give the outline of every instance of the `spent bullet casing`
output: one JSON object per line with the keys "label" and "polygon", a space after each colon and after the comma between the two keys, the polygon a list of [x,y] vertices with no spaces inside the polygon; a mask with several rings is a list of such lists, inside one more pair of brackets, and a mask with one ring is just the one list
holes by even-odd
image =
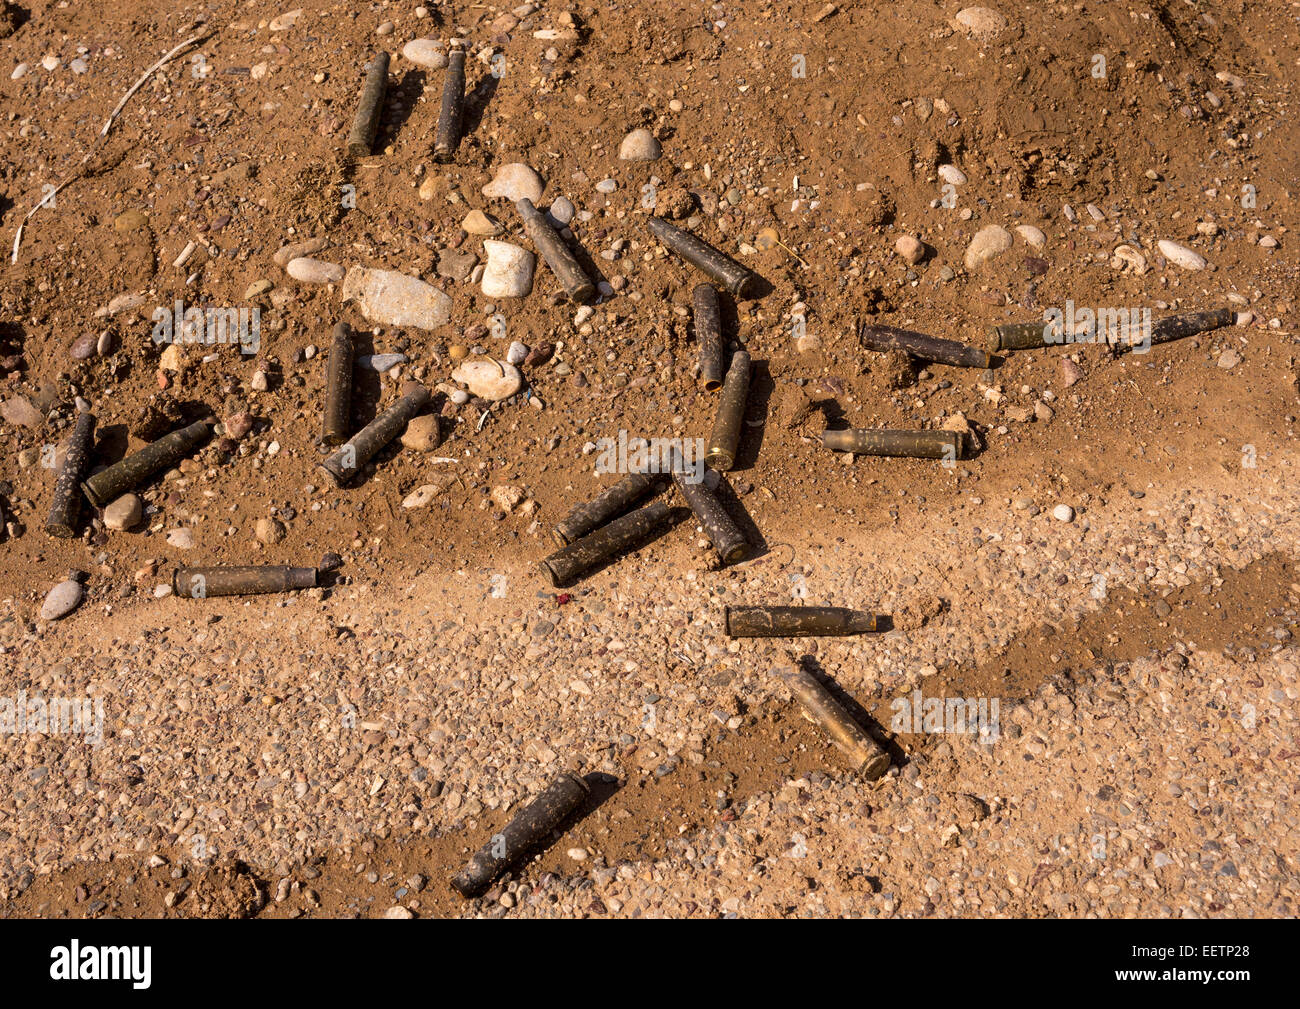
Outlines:
{"label": "spent bullet casing", "polygon": [[544,571],[550,576],[555,587],[563,587],[609,558],[638,544],[669,523],[672,517],[669,507],[663,501],[656,501],[620,517],[576,540],[545,558],[541,563]]}
{"label": "spent bullet casing", "polygon": [[205,419],[169,433],[115,464],[83,481],[82,488],[89,500],[96,506],[101,508],[156,474],[173,466],[208,439],[213,425]]}
{"label": "spent bullet casing", "polygon": [[177,596],[196,599],[218,596],[276,593],[315,587],[317,583],[317,568],[263,565],[259,566],[225,566],[177,569],[173,577],[173,590]]}
{"label": "spent bullet casing", "polygon": [[751,363],[749,353],[739,350],[733,355],[726,375],[705,457],[706,466],[719,472],[729,471],[734,465],[742,430],[742,426],[747,404],[751,373]]}
{"label": "spent bullet casing", "polygon": [[752,294],[758,283],[758,276],[736,261],[691,233],[675,227],[662,218],[650,217],[648,224],[649,229],[655,237],[672,251],[737,297],[746,297]]}
{"label": "spent bullet casing", "polygon": [[338,322],[334,329],[327,364],[326,396],[323,415],[322,440],[326,445],[338,446],[347,440],[351,422],[351,399],[353,382],[354,350],[352,330],[346,322]]}
{"label": "spent bullet casing", "polygon": [[874,632],[879,628],[876,614],[842,607],[818,606],[729,606],[724,609],[725,632],[731,637],[784,637],[843,636]]}
{"label": "spent bullet casing", "polygon": [[466,54],[463,48],[453,48],[449,53],[442,95],[434,149],[435,161],[446,163],[451,161],[460,142],[463,116]]}
{"label": "spent bullet casing", "polygon": [[353,158],[369,156],[377,132],[387,87],[390,58],[389,52],[383,51],[376,54],[369,65],[359,104],[347,140],[347,154]]}
{"label": "spent bullet casing", "polygon": [[516,209],[523,221],[524,230],[570,299],[576,303],[586,303],[594,294],[597,289],[563,238],[527,197],[516,201]]}
{"label": "spent bullet casing", "polygon": [[[1066,334],[1059,323],[1045,321],[1007,324],[990,327],[990,344],[994,350],[1027,350],[1078,342],[1082,342],[1076,334]],[[1235,310],[1226,308],[1206,312],[1167,317],[1152,324],[1149,341],[1152,346],[1234,324],[1236,315]],[[1129,349],[1142,346],[1146,341],[1133,341],[1130,336]],[[1084,340],[1093,339],[1085,335]]]}
{"label": "spent bullet casing", "polygon": [[88,412],[80,412],[70,437],[64,461],[55,484],[53,500],[46,524],[46,530],[49,535],[64,538],[76,536],[81,497],[81,484],[88,468],[96,420],[95,416]]}
{"label": "spent bullet casing", "polygon": [[1193,313],[1161,319],[1151,326],[1151,341],[1153,345],[1198,334],[1235,324],[1236,310],[1229,308],[1199,313]]}
{"label": "spent bullet casing", "polygon": [[496,877],[514,867],[533,850],[549,839],[550,834],[557,828],[585,802],[590,792],[590,786],[579,776],[565,772],[560,775],[541,793],[514,817],[476,853],[470,859],[466,867],[452,878],[451,885],[465,897],[475,897],[486,891]]}
{"label": "spent bullet casing", "polygon": [[722,386],[724,375],[724,343],[722,333],[721,308],[718,291],[711,283],[701,283],[693,289],[694,323],[699,346],[700,384],[705,391],[714,391]]}
{"label": "spent bullet casing", "polygon": [[637,502],[655,491],[660,483],[660,475],[652,473],[631,473],[590,501],[575,505],[560,523],[553,528],[553,536],[560,546],[566,546],[613,519],[625,513]]}
{"label": "spent bullet casing", "polygon": [[932,430],[849,429],[845,430],[829,430],[822,433],[822,443],[831,450],[866,455],[954,460],[963,458],[965,453],[965,436],[959,432]]}
{"label": "spent bullet casing", "polygon": [[889,326],[865,326],[859,329],[860,340],[868,349],[880,352],[900,350],[927,361],[961,367],[986,368],[991,365],[991,355],[985,350],[955,341],[930,336],[921,333]]}
{"label": "spent bullet casing", "polygon": [[865,780],[876,780],[890,767],[889,755],[850,715],[818,679],[802,667],[775,671],[777,676],[786,684],[812,721],[822,728],[840,750],[848,756],[856,773]]}
{"label": "spent bullet casing", "polygon": [[342,487],[352,480],[365,464],[385,446],[401,433],[409,422],[430,400],[430,394],[426,387],[417,386],[401,398],[338,448],[319,466],[334,487]]}
{"label": "spent bullet casing", "polygon": [[679,457],[674,460],[673,477],[675,484],[725,565],[741,559],[748,549],[748,544],[745,536],[714,493],[701,481],[692,481],[681,465]]}

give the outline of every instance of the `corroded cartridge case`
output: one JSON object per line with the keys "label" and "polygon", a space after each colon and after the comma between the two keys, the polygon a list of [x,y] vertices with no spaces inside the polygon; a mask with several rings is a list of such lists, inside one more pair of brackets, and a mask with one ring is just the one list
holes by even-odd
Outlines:
{"label": "corroded cartridge case", "polygon": [[1211,311],[1164,318],[1154,323],[1151,328],[1151,344],[1158,344],[1235,324],[1236,312],[1230,307]]}
{"label": "corroded cartridge case", "polygon": [[180,597],[198,599],[214,596],[278,593],[315,587],[317,583],[317,568],[260,565],[256,566],[225,566],[177,569],[173,577],[173,593]]}
{"label": "corroded cartridge case", "polygon": [[548,840],[551,834],[585,802],[590,792],[590,786],[579,776],[565,772],[561,774],[540,794],[517,814],[474,855],[463,869],[452,878],[451,885],[465,897],[475,897],[486,891],[496,877],[518,865],[529,853]]}
{"label": "corroded cartridge case", "polygon": [[466,54],[463,48],[455,47],[449,52],[448,63],[444,77],[444,83],[434,149],[435,160],[440,163],[446,163],[451,161],[460,142],[463,118]]}
{"label": "corroded cartridge case", "polygon": [[154,475],[175,465],[208,439],[213,425],[206,419],[172,432],[154,441],[144,448],[82,482],[82,488],[91,503],[101,508]]}
{"label": "corroded cartridge case", "polygon": [[723,387],[705,457],[706,466],[719,472],[729,471],[734,465],[747,404],[750,381],[751,363],[749,353],[739,350],[732,356]]}
{"label": "corroded cartridge case", "polygon": [[334,329],[327,364],[327,384],[322,426],[322,440],[326,445],[335,446],[346,442],[351,424],[351,399],[353,382],[354,350],[352,331],[346,322],[338,322]]}
{"label": "corroded cartridge case", "polygon": [[570,299],[576,303],[585,303],[594,295],[596,288],[563,238],[527,197],[516,202],[516,209],[523,221],[524,230]]}
{"label": "corroded cartridge case", "polygon": [[736,261],[689,232],[677,228],[661,218],[651,217],[648,222],[649,229],[665,246],[737,297],[746,297],[753,293],[758,283],[758,276]]}
{"label": "corroded cartridge case", "polygon": [[855,772],[865,780],[876,780],[890,767],[889,755],[849,714],[814,675],[801,668],[788,668],[775,671],[777,676],[787,685],[810,719],[822,729],[849,759]]}
{"label": "corroded cartridge case", "polygon": [[992,351],[999,352],[1040,348],[1065,342],[1061,328],[1043,320],[1042,322],[1006,324],[989,327],[989,346]]}
{"label": "corroded cartridge case", "polygon": [[388,82],[390,56],[388,52],[383,51],[376,54],[369,65],[359,104],[347,140],[347,154],[353,158],[369,156],[377,132]]}
{"label": "corroded cartridge case", "polygon": [[53,500],[46,524],[46,530],[49,535],[64,538],[76,536],[81,497],[81,483],[88,469],[96,420],[95,416],[88,412],[83,412],[78,415],[76,424],[71,434],[63,464],[55,484]]}
{"label": "corroded cartridge case", "polygon": [[744,534],[731,517],[713,492],[701,481],[693,481],[685,470],[679,454],[674,451],[672,468],[674,481],[678,489],[718,553],[724,565],[740,560],[748,550],[748,543]]}
{"label": "corroded cartridge case", "polygon": [[829,449],[863,455],[926,458],[953,460],[964,458],[965,438],[960,432],[937,430],[842,429],[822,432],[822,443]]}
{"label": "corroded cartridge case", "polygon": [[879,628],[876,614],[842,607],[818,606],[729,606],[724,609],[725,632],[731,637],[784,637],[845,636],[874,632]]}
{"label": "corroded cartridge case", "polygon": [[991,365],[991,355],[985,350],[955,341],[932,337],[918,332],[887,326],[864,326],[859,329],[860,341],[870,350],[881,352],[900,350],[927,361],[961,367],[986,368]]}
{"label": "corroded cartridge case", "polygon": [[424,387],[418,385],[341,446],[318,467],[335,487],[341,487],[350,482],[365,464],[385,446],[401,433],[409,422],[430,400],[430,392]]}
{"label": "corroded cartridge case", "polygon": [[652,473],[631,473],[590,501],[574,506],[561,522],[554,527],[553,536],[560,546],[566,546],[613,519],[625,513],[638,501],[655,491],[660,483],[660,475]]}
{"label": "corroded cartridge case", "polygon": [[700,387],[707,391],[714,391],[722,386],[724,375],[724,344],[722,332],[721,308],[717,289],[710,283],[701,283],[693,289],[694,323],[699,349],[700,373]]}
{"label": "corroded cartridge case", "polygon": [[663,501],[657,501],[615,519],[555,552],[541,562],[542,568],[551,578],[554,586],[562,587],[616,554],[632,547],[643,541],[671,520],[671,511]]}

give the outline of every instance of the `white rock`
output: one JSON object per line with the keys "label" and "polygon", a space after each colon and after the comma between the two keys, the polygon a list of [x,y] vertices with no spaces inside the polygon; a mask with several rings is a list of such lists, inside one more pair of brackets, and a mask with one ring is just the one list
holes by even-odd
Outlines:
{"label": "white rock", "polygon": [[955,17],[954,24],[958,29],[985,40],[995,37],[1009,26],[1007,19],[996,11],[983,7],[971,7],[959,11]]}
{"label": "white rock", "polygon": [[649,129],[639,128],[633,130],[626,135],[620,145],[618,156],[620,160],[641,162],[654,161],[661,157],[662,151],[660,143],[654,136]]}
{"label": "white rock", "polygon": [[1193,250],[1174,242],[1166,240],[1158,241],[1158,250],[1168,261],[1186,270],[1197,271],[1204,269],[1208,266],[1208,262],[1198,253]]}
{"label": "white rock", "polygon": [[535,257],[533,253],[510,243],[488,239],[483,243],[488,258],[482,278],[481,288],[484,295],[494,298],[526,296],[530,292],[535,264]]}
{"label": "white rock", "polygon": [[27,74],[30,68],[26,62],[20,62],[16,66],[11,74],[11,80],[19,80]]}
{"label": "white rock", "polygon": [[516,394],[522,386],[522,376],[516,368],[507,362],[500,362],[481,358],[463,362],[452,373],[452,379],[467,386],[472,394],[490,401],[498,401],[506,399]]}
{"label": "white rock", "polygon": [[143,514],[143,506],[140,498],[133,494],[126,494],[110,503],[104,510],[103,519],[105,526],[111,531],[122,531],[135,527],[140,521]]}
{"label": "white rock", "polygon": [[440,69],[446,67],[448,63],[448,56],[444,45],[440,42],[428,39],[415,39],[405,45],[402,51],[403,57],[414,64],[431,69]]}
{"label": "white rock", "polygon": [[518,341],[513,341],[508,349],[506,356],[506,361],[511,364],[516,366],[523,363],[528,353],[528,348],[522,343]]}
{"label": "white rock", "polygon": [[384,914],[384,919],[396,919],[400,920],[407,919],[413,919],[414,915],[412,911],[400,905],[396,905],[388,909]]}
{"label": "white rock", "polygon": [[394,353],[385,354],[361,355],[356,358],[355,362],[358,367],[380,373],[386,372],[400,364],[404,363],[408,360],[406,354]]}
{"label": "white rock", "polygon": [[923,243],[913,235],[903,235],[896,241],[895,246],[896,251],[901,258],[910,265],[915,265],[921,261],[924,256],[925,252]]}
{"label": "white rock", "polygon": [[552,219],[557,225],[566,226],[572,221],[575,213],[575,208],[573,204],[568,198],[561,196],[552,202],[549,213]]}
{"label": "white rock", "polygon": [[967,181],[967,177],[962,171],[952,164],[945,164],[938,167],[938,175],[942,181],[955,185],[964,185]]}
{"label": "white rock", "polygon": [[437,484],[427,484],[419,487],[402,500],[401,506],[406,509],[425,507],[435,499],[442,490]]}
{"label": "white rock", "polygon": [[1117,247],[1114,251],[1110,264],[1112,268],[1140,276],[1146,273],[1148,266],[1147,261],[1140,251],[1129,245],[1125,244]]}
{"label": "white rock", "polygon": [[192,531],[187,528],[178,528],[167,533],[166,540],[167,544],[178,549],[191,549],[194,545],[194,540]]}
{"label": "white rock", "polygon": [[1000,226],[992,225],[982,229],[974,236],[965,253],[965,265],[968,270],[974,270],[1010,249],[1013,243],[1011,235]]}
{"label": "white rock", "polygon": [[354,301],[367,320],[384,325],[403,327],[412,326],[424,329],[434,329],[446,323],[450,317],[452,300],[440,290],[415,278],[394,271],[376,270],[356,266],[348,269],[343,281],[342,296],[344,301]]}
{"label": "white rock", "polygon": [[1036,250],[1041,250],[1045,248],[1046,238],[1045,233],[1036,227],[1029,225],[1020,225],[1015,228],[1017,234],[1030,246]]}
{"label": "white rock", "polygon": [[599,182],[595,185],[595,189],[602,194],[610,194],[616,191],[617,187],[617,181],[611,178],[607,178]]}
{"label": "white rock", "polygon": [[467,233],[482,236],[494,236],[500,233],[502,229],[499,223],[489,215],[480,210],[474,209],[463,220],[462,227]]}
{"label": "white rock", "polygon": [[1056,520],[1063,522],[1071,522],[1075,514],[1072,507],[1064,504],[1056,506],[1051,513]]}
{"label": "white rock", "polygon": [[84,589],[80,583],[69,579],[62,582],[53,587],[47,595],[43,603],[40,613],[40,618],[44,620],[58,620],[70,613],[80,604],[84,596]]}
{"label": "white rock", "polygon": [[514,201],[527,198],[535,204],[541,199],[544,184],[540,176],[530,167],[521,163],[510,163],[499,168],[494,177],[482,190],[483,195],[492,198],[502,198]]}
{"label": "white rock", "polygon": [[289,276],[302,282],[319,284],[336,283],[344,279],[344,269],[339,265],[308,257],[300,257],[290,261],[285,269]]}
{"label": "white rock", "polygon": [[271,20],[268,27],[272,31],[282,31],[290,29],[294,27],[303,13],[303,9],[299,8],[281,14]]}

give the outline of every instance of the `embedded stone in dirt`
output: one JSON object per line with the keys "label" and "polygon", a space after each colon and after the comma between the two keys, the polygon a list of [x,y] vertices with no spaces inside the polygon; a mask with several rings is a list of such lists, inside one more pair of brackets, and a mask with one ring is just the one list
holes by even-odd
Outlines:
{"label": "embedded stone in dirt", "polygon": [[400,437],[400,442],[403,447],[417,451],[426,452],[432,451],[440,446],[442,439],[438,416],[430,414],[414,417],[408,424],[406,429]]}
{"label": "embedded stone in dirt", "polygon": [[662,153],[661,145],[648,128],[639,128],[633,130],[626,135],[620,145],[618,156],[620,160],[629,161],[645,162],[658,160]]}
{"label": "embedded stone in dirt", "polygon": [[477,359],[464,362],[452,372],[452,379],[468,387],[469,391],[474,395],[490,401],[500,401],[516,394],[522,386],[522,376],[514,366],[506,362],[499,362],[489,359]]}
{"label": "embedded stone in dirt", "polygon": [[79,582],[70,579],[62,582],[52,588],[45,599],[40,612],[40,618],[44,620],[58,620],[72,612],[82,601],[84,594],[84,589]]}
{"label": "embedded stone in dirt", "polygon": [[301,282],[319,284],[336,283],[344,279],[344,271],[341,266],[312,258],[308,257],[300,257],[290,261],[287,265],[286,272],[293,278]]}
{"label": "embedded stone in dirt", "polygon": [[428,39],[415,39],[405,45],[402,51],[403,57],[416,65],[432,69],[441,69],[446,67],[448,63],[448,58],[445,45],[441,42]]}
{"label": "embedded stone in dirt", "polygon": [[1189,271],[1197,271],[1205,269],[1209,265],[1207,260],[1195,251],[1180,244],[1166,240],[1160,240],[1157,245],[1161,254],[1171,263]]}
{"label": "embedded stone in dirt", "polygon": [[133,528],[140,522],[143,515],[143,506],[140,498],[134,494],[126,494],[110,503],[104,510],[103,519],[105,526],[112,531],[123,531]]}
{"label": "embedded stone in dirt", "polygon": [[1013,243],[1011,235],[1000,226],[992,225],[982,229],[974,236],[965,253],[965,265],[968,270],[975,270],[1010,249]]}
{"label": "embedded stone in dirt", "polygon": [[534,254],[510,243],[486,239],[483,244],[488,257],[481,284],[483,294],[493,298],[526,296],[531,290],[535,261]]}
{"label": "embedded stone in dirt", "polygon": [[982,40],[990,40],[1008,28],[1008,20],[996,11],[983,7],[969,7],[958,12],[953,23],[955,28]]}
{"label": "embedded stone in dirt", "polygon": [[502,198],[516,201],[526,198],[536,204],[541,198],[544,187],[543,181],[536,171],[527,165],[520,163],[509,163],[498,169],[495,176],[482,190],[483,195],[492,198]]}
{"label": "embedded stone in dirt", "polygon": [[344,301],[355,301],[358,308],[367,320],[385,325],[433,329],[446,323],[450,317],[451,299],[440,290],[413,277],[392,271],[370,269],[358,266],[350,268],[343,279],[342,296]]}

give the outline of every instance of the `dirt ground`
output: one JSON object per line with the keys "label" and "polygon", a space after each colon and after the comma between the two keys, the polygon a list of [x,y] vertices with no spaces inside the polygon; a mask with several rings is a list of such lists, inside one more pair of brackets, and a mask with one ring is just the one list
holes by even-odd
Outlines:
{"label": "dirt ground", "polygon": [[[0,734],[0,906],[8,916],[853,915],[1293,916],[1300,891],[1295,785],[1300,523],[1296,516],[1297,349],[1300,3],[988,4],[982,21],[958,3],[438,4],[264,4],[23,2],[0,18],[0,233],[0,696],[102,698],[102,742],[32,731]],[[619,477],[596,472],[599,438],[708,438],[719,397],[700,388],[691,290],[703,279],[649,234],[652,205],[760,275],[754,297],[723,300],[725,338],[755,361],[738,456],[719,493],[749,540],[748,559],[725,568],[689,517],[567,588],[540,572],[556,521]],[[864,349],[858,324],[891,325],[984,347],[991,325],[1033,321],[1065,305],[1169,315],[1232,308],[1232,325],[1134,353],[1091,342],[1005,353],[990,369],[953,367]],[[541,175],[543,209],[571,200],[573,241],[605,293],[579,311],[540,261],[527,297],[489,298],[470,273],[487,255],[465,218],[477,209],[501,223],[500,239],[533,249],[511,204],[481,191],[512,162]],[[357,370],[353,429],[389,407],[412,380],[434,391],[435,437],[421,448],[392,443],[347,488],[333,489],[318,470],[331,329],[352,324],[359,354],[405,354],[392,371]],[[143,517],[121,530],[85,502],[74,538],[45,534],[55,483],[80,406],[97,417],[92,467],[109,465],[169,430],[209,416],[222,426],[192,455],[136,488]],[[324,239],[315,259],[418,276],[450,297],[450,322],[432,329],[374,323],[333,284],[296,280],[272,257],[305,238]],[[472,901],[449,889],[448,877],[563,769],[584,774],[593,794],[534,858]],[[851,638],[729,641],[721,611],[734,602],[852,606],[891,617],[880,633]],[[822,677],[893,757],[887,777],[863,783],[770,671],[796,663]],[[185,600],[169,590],[176,568],[249,563],[320,567],[321,584],[298,594]],[[969,430],[975,452],[958,462],[844,456],[819,444],[824,427]],[[468,39],[465,131],[452,164],[432,157],[445,72],[401,55],[411,39]],[[156,343],[154,309],[259,309],[259,349]],[[1001,702],[1000,738],[893,728],[897,701],[914,692]],[[458,403],[451,372],[466,354],[502,359],[517,340],[529,395]],[[369,59],[391,52],[388,94],[371,156],[342,156]],[[68,578],[84,587],[68,616],[42,619],[47,593]],[[663,149],[654,161],[621,160],[623,138],[644,127]],[[166,52],[198,37],[133,93],[101,137],[121,97]]]}

